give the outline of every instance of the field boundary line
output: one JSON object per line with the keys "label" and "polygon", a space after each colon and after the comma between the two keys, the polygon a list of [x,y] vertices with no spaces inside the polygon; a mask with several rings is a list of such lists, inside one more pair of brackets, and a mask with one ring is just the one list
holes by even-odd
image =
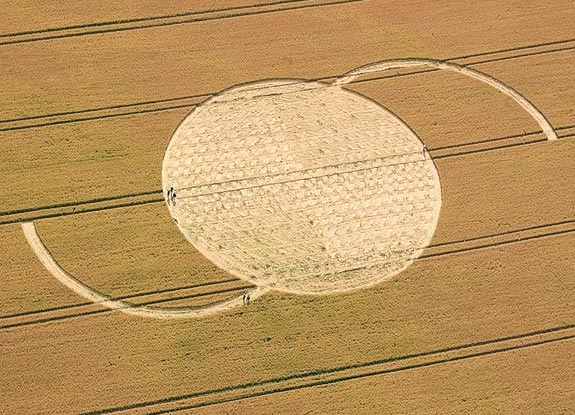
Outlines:
{"label": "field boundary line", "polygon": [[[21,34],[11,34],[0,37],[0,46],[28,43],[99,34],[106,34],[153,28],[188,24],[225,19],[266,14],[305,9],[339,5],[362,2],[368,0],[285,0],[264,4],[260,3],[255,5],[201,12],[187,14],[173,15],[166,17],[149,18],[149,20],[137,19],[128,19],[124,21],[78,25],[74,27],[39,30]],[[93,28],[90,30],[81,30],[87,28]]]}
{"label": "field boundary line", "polygon": [[[217,94],[215,91],[201,94],[179,97],[120,104],[102,107],[67,111],[49,114],[41,114],[0,120],[0,132],[8,132],[80,122],[92,121],[111,118],[142,115],[152,113],[171,111],[186,108],[191,110],[205,100],[210,98]],[[514,55],[468,62],[455,62],[466,59],[458,57],[446,58],[443,62],[453,62],[465,67],[527,57],[531,57],[546,54],[575,50],[575,38],[551,44],[573,43],[570,47]],[[392,74],[368,77],[354,81],[350,84],[364,83],[441,71],[437,68],[412,68],[405,70],[399,70]],[[339,77],[339,75],[310,79],[308,81],[322,82]],[[541,48],[541,44],[530,47],[523,47],[516,49],[521,51],[529,48],[536,49]],[[501,51],[492,51],[491,56],[505,53]],[[480,56],[488,56],[487,52]],[[171,102],[175,105],[165,105]]]}
{"label": "field boundary line", "polygon": [[399,372],[470,359],[563,341],[575,340],[575,324],[561,326],[515,335],[469,343],[423,352],[343,366],[322,369],[215,389],[164,398],[146,402],[133,403],[115,407],[85,412],[79,415],[102,415],[129,411],[133,415],[138,414],[157,415],[188,410],[256,397],[273,395],[279,393],[310,388]]}

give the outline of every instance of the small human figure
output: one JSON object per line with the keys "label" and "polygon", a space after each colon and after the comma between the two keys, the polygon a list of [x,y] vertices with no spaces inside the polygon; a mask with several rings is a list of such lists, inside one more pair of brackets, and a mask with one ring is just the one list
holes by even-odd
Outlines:
{"label": "small human figure", "polygon": [[172,201],[172,205],[175,206],[176,204],[176,191],[174,190],[173,189],[171,197]]}
{"label": "small human figure", "polygon": [[170,204],[172,199],[173,187],[169,187],[171,188],[167,191],[167,198],[168,204]]}
{"label": "small human figure", "polygon": [[251,300],[250,294],[248,292],[246,295],[246,305],[249,305]]}
{"label": "small human figure", "polygon": [[427,145],[424,144],[422,149],[422,153],[425,158],[426,154],[428,151]]}
{"label": "small human figure", "polygon": [[246,298],[247,294],[245,291],[242,296],[242,300],[244,305],[246,305]]}

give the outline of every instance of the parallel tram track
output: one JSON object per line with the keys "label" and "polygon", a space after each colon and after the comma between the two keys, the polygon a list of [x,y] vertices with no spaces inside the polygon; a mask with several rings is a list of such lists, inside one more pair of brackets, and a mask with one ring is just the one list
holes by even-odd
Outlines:
{"label": "parallel tram track", "polygon": [[[24,221],[29,221],[67,216],[71,215],[151,204],[164,202],[162,189],[148,191],[124,195],[118,195],[77,202],[69,202],[26,209],[20,209],[0,212],[0,226],[17,223]],[[546,142],[542,131],[530,131],[525,133],[495,138],[490,138],[469,143],[455,144],[428,149],[435,160],[464,156],[491,151],[500,150],[513,147]],[[560,139],[570,139],[575,137],[575,125],[556,128]]]}
{"label": "parallel tram track", "polygon": [[135,415],[156,415],[189,411],[194,409],[253,398],[306,389],[412,370],[508,352],[560,342],[566,342],[575,340],[575,323],[509,336],[446,347],[434,350],[343,366],[329,368],[220,388],[158,399],[153,401],[133,403],[86,412],[78,415],[104,415],[121,413]]}
{"label": "parallel tram track", "polygon": [[[223,280],[174,288],[169,290],[160,290],[139,294],[119,296],[109,299],[118,300],[128,300],[135,305],[147,306],[152,305],[184,300],[190,300],[207,297],[212,297],[227,294],[237,295],[237,292],[251,288],[253,286],[236,279]],[[27,327],[33,325],[48,323],[75,318],[114,312],[112,309],[100,307],[98,303],[83,302],[64,306],[13,314],[0,317],[0,331],[8,329]],[[200,291],[211,286],[221,286],[222,288]],[[217,303],[221,300],[217,300],[211,304]]]}
{"label": "parallel tram track", "polygon": [[[80,415],[100,415],[124,412],[154,414],[188,411],[198,408],[311,388],[472,359],[560,342],[572,342],[575,338],[575,323],[504,337],[445,347],[440,349],[343,366],[320,369],[313,371],[153,400],[133,403],[86,412]],[[284,0],[271,3],[178,15],[133,19],[30,31],[0,35],[0,46],[62,38],[189,23],[200,21],[348,3],[362,0],[333,1],[315,4],[307,0]],[[193,108],[214,93],[183,97],[42,115],[36,115],[0,121],[0,133],[64,124],[188,108]],[[161,189],[146,192],[31,208],[0,212],[0,225],[17,223],[23,220],[35,220],[163,202]],[[429,245],[420,260],[448,255],[452,255],[575,232],[575,218],[552,224],[546,224],[461,240]],[[84,302],[40,310],[0,316],[0,331],[104,313],[110,313],[114,311],[100,308],[97,304]],[[542,131],[530,131],[525,133],[430,149],[435,159],[455,157],[544,142]],[[575,38],[558,41],[461,56],[446,61],[465,61],[462,65],[478,65],[520,58],[575,50]],[[249,286],[231,287],[197,293],[203,287],[235,284],[242,281],[231,279],[204,284],[179,287],[125,296],[116,298],[139,300],[149,297],[139,304],[150,304],[222,294],[244,289]],[[289,3],[307,3],[302,7],[282,7],[276,10],[255,10],[245,13],[236,13],[236,9],[269,7]],[[433,72],[437,69],[411,71],[358,81],[363,82]],[[562,133],[561,138],[575,137],[575,125],[555,128]],[[204,19],[192,17],[189,21],[180,21],[184,18],[213,12]],[[551,50],[527,51],[525,50],[559,46]],[[174,19],[170,22],[155,22],[156,19]],[[234,11],[227,16],[216,13]],[[133,27],[114,27],[133,23]],[[506,53],[513,55],[494,56]],[[170,298],[161,298],[165,293]]]}
{"label": "parallel tram track", "polygon": [[[0,133],[46,127],[65,124],[152,113],[176,110],[186,108],[192,109],[205,100],[217,94],[215,91],[202,94],[114,105],[104,107],[67,111],[50,114],[43,114],[0,120]],[[479,54],[448,58],[444,61],[472,67],[483,64],[535,56],[552,53],[557,53],[575,50],[575,38],[565,40],[509,49],[505,49]],[[420,75],[440,70],[435,68],[414,69],[400,70],[390,74],[366,77],[353,81],[352,83],[363,83],[406,76]],[[340,75],[332,75],[310,80],[314,81],[323,82],[337,78]]]}
{"label": "parallel tram track", "polygon": [[116,21],[95,23],[56,28],[52,28],[12,33],[0,36],[0,46],[54,40],[91,35],[105,34],[169,26],[188,24],[225,19],[304,9],[338,5],[349,3],[363,2],[367,0],[279,0],[266,3],[256,3],[252,5],[223,8],[222,9],[183,13],[165,16],[129,19]]}
{"label": "parallel tram track", "polygon": [[[575,233],[575,218],[551,224],[539,225],[462,240],[429,245],[419,259],[420,260],[453,255],[492,248],[555,236]],[[125,299],[136,300],[139,305],[149,305],[172,301],[215,295],[248,289],[252,286],[237,279],[227,279],[202,284],[186,286],[117,297],[113,299]],[[0,331],[7,329],[22,327],[97,314],[114,312],[114,310],[99,307],[97,303],[82,303],[40,310],[18,313],[4,316],[0,316]],[[208,290],[198,293],[198,289],[208,288],[214,286],[225,286],[216,290]],[[168,298],[162,298],[162,294],[168,294]],[[178,294],[174,298],[173,294]]]}
{"label": "parallel tram track", "polygon": [[99,27],[111,26],[123,24],[158,21],[167,19],[180,18],[199,15],[237,10],[290,3],[300,3],[307,0],[277,0],[263,3],[256,3],[240,6],[234,6],[224,7],[216,9],[212,8],[208,9],[176,13],[169,15],[153,16],[139,17],[87,23],[47,28],[12,32],[0,34],[0,38],[12,38],[27,35],[66,31],[70,30],[79,29]]}

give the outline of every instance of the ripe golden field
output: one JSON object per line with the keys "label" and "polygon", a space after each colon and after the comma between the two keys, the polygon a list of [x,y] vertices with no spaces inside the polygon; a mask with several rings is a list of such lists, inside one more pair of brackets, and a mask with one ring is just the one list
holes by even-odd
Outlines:
{"label": "ripe golden field", "polygon": [[[374,0],[204,0],[192,2],[113,1],[64,3],[11,1],[0,19],[0,332],[0,413],[13,414],[446,414],[570,414],[575,406],[575,79],[575,9],[571,1],[534,2],[473,1],[409,2]],[[172,135],[185,116],[206,99],[237,84],[277,77],[329,81],[371,62],[400,58],[425,58],[442,60],[480,71],[517,90],[545,115],[560,139],[549,142],[537,122],[510,97],[460,73],[424,68],[390,70],[355,81],[345,87],[377,102],[403,120],[427,146],[441,180],[442,207],[433,239],[416,261],[399,274],[372,287],[346,293],[315,296],[273,292],[240,307],[198,319],[154,319],[129,315],[75,294],[44,267],[31,249],[19,224],[34,220],[40,237],[61,267],[91,288],[126,303],[176,310],[222,304],[253,286],[213,264],[189,243],[173,222],[162,195],[161,164]]]}

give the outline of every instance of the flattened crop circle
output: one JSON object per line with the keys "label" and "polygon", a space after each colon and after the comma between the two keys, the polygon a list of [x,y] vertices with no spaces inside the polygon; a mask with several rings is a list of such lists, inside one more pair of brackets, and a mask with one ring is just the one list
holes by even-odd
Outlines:
{"label": "flattened crop circle", "polygon": [[232,88],[207,101],[192,112],[176,130],[165,155],[162,172],[164,193],[172,186],[177,192],[176,204],[167,203],[183,234],[202,253],[220,267],[257,285],[293,293],[322,294],[351,290],[371,285],[397,274],[417,258],[433,236],[441,205],[441,188],[436,168],[417,137],[403,122],[383,107],[364,97],[337,86],[316,82],[282,80],[260,82]]}

